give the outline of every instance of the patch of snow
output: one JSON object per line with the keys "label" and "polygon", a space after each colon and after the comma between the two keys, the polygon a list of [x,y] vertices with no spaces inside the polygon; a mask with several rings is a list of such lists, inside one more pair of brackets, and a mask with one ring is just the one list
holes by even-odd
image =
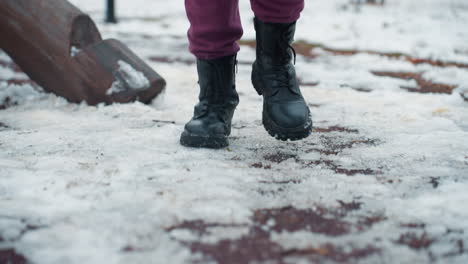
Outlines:
{"label": "patch of snow", "polygon": [[[9,68],[4,67],[0,65],[0,75],[1,79],[7,80],[12,79],[26,79],[28,78],[26,74],[18,72],[16,72]],[[0,54],[2,54],[1,52]]]}
{"label": "patch of snow", "polygon": [[0,52],[0,60],[6,61],[8,61],[6,62],[11,61],[11,59],[5,52],[1,51]]}
{"label": "patch of snow", "polygon": [[29,84],[15,85],[17,84],[9,84],[4,81],[0,81],[0,104],[6,100],[13,104],[23,104],[29,101],[34,101],[40,98],[44,97],[44,93],[38,90]]}
{"label": "patch of snow", "polygon": [[74,57],[83,50],[81,50],[81,49],[75,46],[71,46],[70,52],[70,56],[73,57]]}
{"label": "patch of snow", "polygon": [[113,83],[111,87],[107,90],[106,94],[109,95],[118,93],[123,92],[129,89],[137,90],[142,89],[148,88],[150,85],[150,83],[146,76],[141,72],[136,70],[129,64],[121,60],[118,63],[119,67],[114,75],[116,79]]}
{"label": "patch of snow", "polygon": [[446,84],[455,85],[462,90],[468,89],[468,69],[463,69],[455,67],[440,68],[432,67],[423,73],[423,77],[428,80],[438,83],[442,83]]}

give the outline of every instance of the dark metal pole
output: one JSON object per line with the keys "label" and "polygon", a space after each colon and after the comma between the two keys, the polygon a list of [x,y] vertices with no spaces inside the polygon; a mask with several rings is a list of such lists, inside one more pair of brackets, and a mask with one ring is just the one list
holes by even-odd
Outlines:
{"label": "dark metal pole", "polygon": [[106,17],[105,22],[110,23],[117,23],[117,20],[115,14],[115,5],[114,0],[107,0],[107,6]]}

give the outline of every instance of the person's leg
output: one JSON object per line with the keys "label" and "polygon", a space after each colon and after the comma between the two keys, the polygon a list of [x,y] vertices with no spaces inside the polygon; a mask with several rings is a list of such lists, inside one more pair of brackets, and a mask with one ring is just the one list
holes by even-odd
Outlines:
{"label": "person's leg", "polygon": [[233,55],[239,51],[239,47],[236,41],[240,39],[243,33],[239,13],[238,0],[185,0],[186,13],[190,23],[190,27],[188,33],[190,51],[198,58],[207,60]]}
{"label": "person's leg", "polygon": [[263,112],[263,125],[270,135],[282,140],[298,140],[309,136],[312,131],[312,122],[309,109],[301,93],[294,66],[292,62],[296,55],[291,45],[294,39],[296,21],[304,7],[304,0],[250,0],[255,14],[255,25],[257,45],[256,60],[253,65],[252,78],[253,86],[264,99]]}
{"label": "person's leg", "polygon": [[229,145],[228,138],[231,132],[231,123],[234,112],[239,100],[235,87],[235,73],[236,57],[239,47],[236,42],[242,35],[242,29],[239,15],[238,0],[185,0],[186,10],[191,25],[188,34],[190,45],[190,50],[197,58],[197,68],[200,90],[199,101],[194,110],[194,116],[185,126],[179,142],[184,146],[193,147],[220,148]]}
{"label": "person's leg", "polygon": [[264,22],[275,23],[291,23],[299,20],[300,14],[304,8],[304,0],[251,0],[251,6],[254,13],[256,17],[260,20]]}

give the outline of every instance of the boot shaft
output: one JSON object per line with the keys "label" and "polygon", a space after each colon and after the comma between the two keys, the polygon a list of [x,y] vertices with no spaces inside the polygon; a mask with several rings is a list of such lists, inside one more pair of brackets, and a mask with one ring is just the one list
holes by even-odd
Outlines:
{"label": "boot shaft", "polygon": [[256,47],[257,57],[267,61],[267,64],[287,64],[291,62],[294,56],[294,52],[291,45],[294,40],[296,26],[296,22],[284,24],[280,23],[269,23],[260,21],[257,17],[254,18],[254,22],[256,33],[257,49]]}
{"label": "boot shaft", "polygon": [[236,55],[210,60],[197,59],[197,68],[199,79],[200,92],[199,101],[194,109],[194,117],[186,124],[180,140],[181,144],[185,146],[194,147],[220,148],[228,145],[228,137],[231,132],[231,125],[233,116],[235,109],[239,102],[239,98],[235,88],[235,79]]}
{"label": "boot shaft", "polygon": [[238,100],[238,95],[237,95],[235,82],[236,56],[234,55],[211,60],[207,60],[197,59],[197,69],[199,81],[198,81],[200,88],[199,101],[208,101],[209,103],[222,104],[231,100]]}

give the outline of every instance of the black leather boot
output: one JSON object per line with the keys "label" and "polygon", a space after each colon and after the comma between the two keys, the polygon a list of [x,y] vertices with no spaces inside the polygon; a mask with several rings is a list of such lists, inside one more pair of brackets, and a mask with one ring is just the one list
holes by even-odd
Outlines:
{"label": "black leather boot", "polygon": [[180,138],[180,143],[185,146],[191,147],[222,148],[229,145],[228,138],[231,132],[231,123],[234,111],[239,102],[239,98],[235,88],[235,77],[236,55],[216,59],[210,60],[205,60],[197,59],[197,69],[199,78],[198,82],[200,87],[199,102],[195,107],[193,118],[185,125],[185,129]]}
{"label": "black leather boot", "polygon": [[252,78],[252,82],[259,95],[263,95],[264,99],[263,110],[263,125],[270,135],[281,140],[297,140],[305,138],[311,134],[312,130],[312,123],[310,111],[300,91],[294,66],[292,61],[296,56],[295,52],[291,45],[294,38],[295,28],[295,22],[290,24],[268,23],[263,22],[256,18],[254,19],[257,44],[257,58],[253,65]]}

